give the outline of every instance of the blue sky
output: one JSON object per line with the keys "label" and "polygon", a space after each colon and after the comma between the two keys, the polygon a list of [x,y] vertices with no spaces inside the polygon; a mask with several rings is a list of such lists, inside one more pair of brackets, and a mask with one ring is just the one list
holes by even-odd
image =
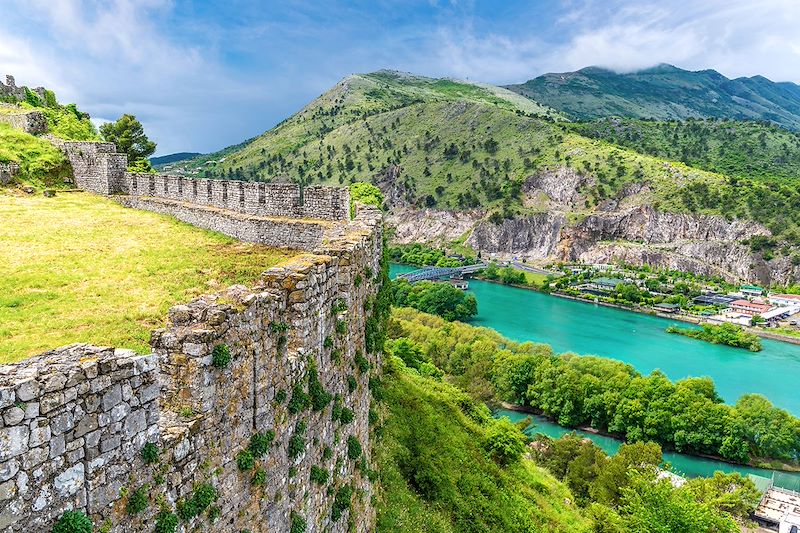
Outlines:
{"label": "blue sky", "polygon": [[264,132],[348,74],[390,68],[439,77],[466,78],[498,84],[521,82],[545,72],[573,70],[594,64],[626,72],[666,61],[688,69],[713,68],[730,77],[761,74],[777,81],[800,81],[800,1],[796,0],[598,0],[464,1],[460,0],[280,1],[229,0],[222,2],[177,0],[0,0],[0,73],[14,73],[19,83],[52,87],[63,101],[73,101],[99,121],[114,119],[124,112],[136,114],[159,145],[159,154],[181,151],[212,151]]}

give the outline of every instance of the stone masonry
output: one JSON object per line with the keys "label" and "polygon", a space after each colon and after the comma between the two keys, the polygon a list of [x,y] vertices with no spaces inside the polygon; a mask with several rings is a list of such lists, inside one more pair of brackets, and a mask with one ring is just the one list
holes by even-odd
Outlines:
{"label": "stone masonry", "polygon": [[20,168],[19,164],[14,162],[9,162],[7,163],[0,163],[0,185],[7,185],[11,183],[19,172]]}
{"label": "stone masonry", "polygon": [[[371,304],[378,289],[382,241],[380,211],[364,207],[353,220],[328,231],[327,241],[287,264],[267,270],[253,288],[238,286],[171,308],[167,327],[152,333],[153,355],[82,345],[64,347],[20,363],[0,366],[0,532],[47,531],[66,509],[81,509],[92,517],[96,526],[112,532],[152,531],[158,515],[188,509],[199,493],[213,486],[213,500],[199,516],[182,518],[177,531],[264,532],[289,531],[293,515],[306,521],[308,532],[371,531],[374,522],[367,462],[369,447],[369,369],[380,367],[377,354],[366,353],[365,332]],[[236,460],[256,433],[275,436],[265,455],[250,470],[241,471]],[[293,397],[313,390],[330,395],[315,408],[289,409]],[[146,443],[156,444],[160,452],[156,463],[146,464],[141,453]],[[132,516],[127,510],[131,497],[144,494],[147,508]],[[231,356],[229,364],[215,366],[213,352],[225,345]],[[347,452],[355,439],[364,448],[360,457],[352,458]],[[338,497],[341,516],[334,521],[332,509]],[[351,419],[336,418],[343,409],[352,413]],[[312,466],[318,475],[311,480]]]}
{"label": "stone masonry", "polygon": [[[5,108],[0,111],[0,123],[5,123],[16,129],[20,130],[33,135],[37,135],[47,132],[47,120],[42,112],[34,110],[28,110],[14,106],[7,106],[0,104]],[[10,108],[12,112],[4,112]]]}

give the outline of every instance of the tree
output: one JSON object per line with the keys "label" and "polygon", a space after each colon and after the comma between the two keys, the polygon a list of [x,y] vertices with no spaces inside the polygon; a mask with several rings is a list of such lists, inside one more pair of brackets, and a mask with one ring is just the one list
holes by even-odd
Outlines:
{"label": "tree", "polygon": [[384,195],[378,187],[369,183],[361,182],[355,182],[350,185],[351,202],[357,201],[362,203],[379,207],[382,207],[384,200]]}
{"label": "tree", "polygon": [[150,168],[146,159],[156,151],[156,143],[149,140],[144,131],[142,124],[133,115],[125,114],[116,121],[103,124],[100,128],[100,132],[104,140],[115,143],[118,151],[127,154],[129,166],[136,168]]}
{"label": "tree", "polygon": [[484,443],[484,447],[489,455],[500,464],[505,465],[518,461],[525,448],[527,440],[525,436],[506,416],[497,420],[491,421],[485,435]]}

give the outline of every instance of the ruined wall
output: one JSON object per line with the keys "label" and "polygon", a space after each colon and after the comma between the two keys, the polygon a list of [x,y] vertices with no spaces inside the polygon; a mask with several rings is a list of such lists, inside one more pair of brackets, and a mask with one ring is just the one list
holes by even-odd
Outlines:
{"label": "ruined wall", "polygon": [[349,216],[349,191],[345,188],[317,186],[306,187],[302,189],[296,184],[291,183],[285,184],[201,179],[155,174],[126,173],[121,191],[131,196],[155,197],[232,210],[255,216],[299,218],[330,220],[347,220]]}
{"label": "ruined wall", "polygon": [[15,177],[20,171],[20,167],[18,163],[14,162],[10,162],[6,163],[0,163],[0,185],[7,185],[13,181]]}
{"label": "ruined wall", "polygon": [[[14,97],[17,100],[25,100],[26,95],[25,90],[26,86],[17,86],[13,75],[6,74],[5,79],[5,84],[0,81],[0,96]],[[45,89],[42,87],[38,87],[34,88],[28,88],[42,100],[45,100]]]}
{"label": "ruined wall", "polygon": [[[289,531],[293,515],[306,521],[308,532],[327,531],[370,531],[374,522],[368,468],[369,368],[380,365],[376,355],[366,352],[365,332],[379,278],[381,250],[380,212],[364,208],[352,223],[340,225],[339,237],[286,265],[269,269],[253,288],[237,287],[171,308],[167,327],[152,334],[154,355],[140,356],[125,351],[76,345],[0,369],[0,531],[47,531],[65,509],[81,509],[91,515],[97,527],[106,524],[113,532],[152,531],[158,515],[183,514],[178,531]],[[236,460],[255,434],[270,435],[275,434],[266,454],[243,472]],[[146,465],[141,453],[146,442],[159,444],[158,462]],[[214,365],[214,349],[226,345],[231,359],[225,366]],[[139,495],[145,496],[146,508],[131,516],[125,509]],[[186,510],[197,509],[204,492],[211,500],[195,518]],[[297,401],[309,394],[314,405]],[[364,450],[356,457],[356,440]],[[342,514],[334,520],[334,506]]]}
{"label": "ruined wall", "polygon": [[43,113],[39,111],[25,110],[20,107],[18,111],[15,109],[13,113],[0,113],[0,123],[9,124],[12,128],[20,130],[33,135],[41,134],[47,132],[47,122]]}

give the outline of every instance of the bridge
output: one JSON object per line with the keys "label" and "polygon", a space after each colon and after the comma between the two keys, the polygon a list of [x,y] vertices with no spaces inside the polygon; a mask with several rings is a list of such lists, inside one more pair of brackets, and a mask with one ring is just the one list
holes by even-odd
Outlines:
{"label": "bridge", "polygon": [[489,265],[486,263],[478,263],[478,264],[456,267],[426,267],[406,273],[398,275],[397,278],[407,279],[410,283],[426,280],[432,280],[452,277],[456,275],[460,275],[471,274],[484,269]]}

